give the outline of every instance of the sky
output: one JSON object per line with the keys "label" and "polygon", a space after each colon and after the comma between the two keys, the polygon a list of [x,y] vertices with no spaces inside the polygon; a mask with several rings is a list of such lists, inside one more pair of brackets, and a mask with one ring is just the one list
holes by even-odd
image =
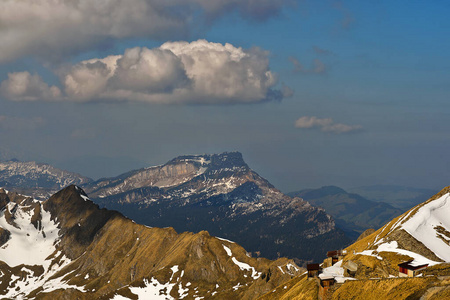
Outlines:
{"label": "sky", "polygon": [[179,155],[240,151],[251,168],[284,192],[330,185],[348,188],[367,185],[384,184],[439,189],[450,184],[450,17],[450,5],[447,1],[221,0],[155,0],[55,1],[9,0],[0,2],[0,160],[13,158],[43,162],[96,179],[120,174],[133,169],[162,164]]}

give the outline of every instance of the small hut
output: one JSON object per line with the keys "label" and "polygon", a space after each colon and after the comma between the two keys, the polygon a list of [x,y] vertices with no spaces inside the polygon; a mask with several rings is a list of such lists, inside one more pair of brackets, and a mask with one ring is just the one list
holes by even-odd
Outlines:
{"label": "small hut", "polygon": [[307,264],[307,270],[308,278],[313,278],[318,276],[321,268],[320,269],[320,265],[317,263],[313,263],[315,264]]}
{"label": "small hut", "polygon": [[330,288],[330,287],[334,285],[335,281],[334,277],[330,275],[326,274],[320,274],[319,277],[320,281],[319,290],[319,299],[327,299],[328,295],[328,291]]}
{"label": "small hut", "polygon": [[331,266],[333,265],[340,260],[344,259],[343,258],[347,253],[347,251],[345,250],[335,250],[333,251],[328,251],[327,253],[327,257],[326,262],[327,260],[327,266]]}
{"label": "small hut", "polygon": [[399,277],[414,277],[417,275],[418,271],[425,269],[428,265],[429,264],[422,264],[420,265],[416,263],[413,263],[413,260],[409,260],[411,261],[404,262],[400,264],[398,264],[399,268]]}

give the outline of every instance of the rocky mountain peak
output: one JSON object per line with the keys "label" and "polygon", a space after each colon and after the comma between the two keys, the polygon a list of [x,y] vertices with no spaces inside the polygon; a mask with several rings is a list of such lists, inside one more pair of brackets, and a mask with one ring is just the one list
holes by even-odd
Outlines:
{"label": "rocky mountain peak", "polygon": [[[248,166],[239,152],[226,152],[219,154],[188,155],[175,158],[163,165],[138,170],[123,174],[117,177],[104,179],[84,186],[88,194],[99,204],[108,208],[120,211],[133,220],[150,226],[163,227],[173,227],[178,231],[189,231],[196,232],[206,229],[213,235],[222,236],[242,244],[250,251],[258,252],[273,259],[280,255],[294,257],[310,258],[316,256],[316,252],[300,245],[323,239],[329,240],[335,245],[341,247],[348,241],[340,231],[336,230],[334,220],[322,209],[313,207],[301,199],[286,196]],[[291,232],[296,232],[294,239]]]}
{"label": "rocky mountain peak", "polygon": [[0,212],[0,294],[3,299],[136,299],[144,294],[144,299],[208,299],[213,297],[217,299],[253,299],[302,272],[292,261],[284,258],[273,261],[261,258],[254,258],[236,243],[214,237],[204,230],[196,234],[188,232],[179,234],[172,228],[151,228],[137,224],[117,212],[101,209],[90,200],[81,188],[72,184],[43,202],[31,199],[8,203],[6,209]]}
{"label": "rocky mountain peak", "polygon": [[248,165],[245,162],[241,153],[236,151],[234,152],[225,152],[218,154],[187,155],[180,156],[173,159],[168,162],[164,166],[184,164],[192,164],[199,168],[207,168],[208,171],[216,170],[220,170],[220,169],[228,171],[236,170],[240,169],[245,170],[249,169]]}

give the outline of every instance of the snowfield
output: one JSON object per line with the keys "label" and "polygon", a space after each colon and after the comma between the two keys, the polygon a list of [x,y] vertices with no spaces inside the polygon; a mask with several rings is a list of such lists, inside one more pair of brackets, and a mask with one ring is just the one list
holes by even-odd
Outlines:
{"label": "snowfield", "polygon": [[[450,262],[450,246],[448,242],[448,237],[437,232],[437,227],[443,227],[450,234],[450,194],[446,194],[441,197],[428,203],[423,206],[408,220],[402,224],[401,228],[408,232],[413,237],[424,244],[428,248],[435,253],[438,257],[447,262]],[[443,239],[447,240],[447,243],[443,241]]]}
{"label": "snowfield", "polygon": [[[5,211],[0,212],[0,227],[10,231],[11,235],[9,240],[0,249],[0,259],[6,263],[12,268],[21,264],[30,265],[43,265],[45,270],[49,267],[50,261],[45,259],[49,256],[56,250],[55,245],[58,239],[58,231],[57,224],[50,220],[50,214],[41,208],[42,222],[42,230],[37,230],[31,222],[33,210],[26,211],[24,206],[18,205],[15,212],[14,222],[18,228],[8,223],[5,217]],[[6,209],[13,210],[15,203],[9,203]]]}

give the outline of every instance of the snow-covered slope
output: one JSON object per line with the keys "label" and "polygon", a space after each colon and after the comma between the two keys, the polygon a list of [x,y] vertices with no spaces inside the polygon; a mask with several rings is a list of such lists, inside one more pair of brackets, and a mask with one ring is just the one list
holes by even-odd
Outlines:
{"label": "snow-covered slope", "polygon": [[[450,299],[450,187],[446,187],[439,193],[389,222],[378,230],[360,239],[345,249],[343,258],[330,267],[330,260],[325,259],[322,265],[323,269],[319,276],[322,280],[331,279],[338,283],[327,291],[327,297],[323,296],[325,289],[318,289],[315,283],[311,288],[311,281],[305,279],[306,275],[298,277],[296,285],[282,285],[259,299],[317,299],[319,293],[319,298],[334,299],[419,299],[423,300],[440,299]],[[404,268],[415,269],[413,274],[408,271],[408,275],[414,277],[406,277]]]}
{"label": "snow-covered slope", "polygon": [[406,254],[404,250],[416,253],[416,255],[410,254],[410,256],[416,259],[420,259],[419,255],[429,260],[436,261],[450,262],[450,194],[446,188],[438,194],[427,201],[413,208],[384,226],[376,233],[372,248],[377,247],[379,253],[381,250]]}
{"label": "snow-covered slope", "polygon": [[424,244],[429,249],[435,253],[439,258],[447,262],[450,262],[450,194],[446,193],[440,197],[423,205],[411,214],[404,217],[399,220],[400,225],[399,226],[417,240]]}
{"label": "snow-covered slope", "polygon": [[416,206],[390,222],[375,232],[347,248],[351,255],[346,259],[350,259],[364,263],[368,263],[362,257],[373,257],[372,262],[380,272],[386,274],[390,273],[391,275],[398,271],[397,264],[410,260],[412,265],[421,265],[426,264],[430,267],[439,265],[444,263],[450,263],[450,187],[448,187],[428,200]]}
{"label": "snow-covered slope", "polygon": [[196,234],[185,232],[179,235],[171,228],[151,228],[134,223],[117,212],[101,209],[91,201],[81,188],[71,185],[43,202],[0,189],[0,298],[15,299],[200,299],[253,299],[276,286],[289,280],[301,271],[293,261],[283,258],[273,261],[262,258],[254,258],[236,243],[210,236],[205,230]]}
{"label": "snow-covered slope", "polygon": [[0,211],[0,227],[2,234],[5,238],[0,246],[0,260],[7,265],[0,266],[0,280],[4,289],[0,290],[0,294],[6,298],[17,299],[25,298],[33,291],[40,288],[50,291],[56,288],[73,288],[83,291],[83,287],[65,284],[57,273],[71,262],[59,249],[60,236],[57,222],[53,220],[50,213],[44,209],[39,201],[0,189],[0,194],[9,201]]}

